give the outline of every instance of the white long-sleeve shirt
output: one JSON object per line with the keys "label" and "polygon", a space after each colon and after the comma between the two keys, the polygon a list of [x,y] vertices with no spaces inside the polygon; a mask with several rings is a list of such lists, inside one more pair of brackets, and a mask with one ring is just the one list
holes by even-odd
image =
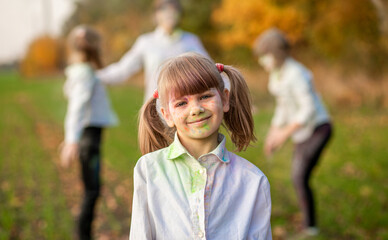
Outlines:
{"label": "white long-sleeve shirt", "polygon": [[114,112],[112,111],[108,97],[104,87],[99,80],[95,77],[93,68],[88,63],[76,63],[78,64],[73,64],[66,68],[65,73],[67,78],[64,87],[64,93],[68,100],[68,105],[65,120],[65,142],[70,143],[74,143],[78,142],[81,136],[83,128],[89,126],[102,127],[116,125],[118,120]]}
{"label": "white long-sleeve shirt", "polygon": [[228,151],[225,146],[225,139],[224,135],[219,135],[220,144],[211,152],[201,156],[198,160],[191,156],[183,146],[176,135],[174,141],[169,147],[147,154],[140,158],[134,169],[134,189],[130,236],[130,240],[153,240],[166,239],[171,240],[194,239],[229,240],[267,240],[272,239],[270,222],[271,208],[270,185],[265,175],[254,165],[248,161]]}
{"label": "white long-sleeve shirt", "polygon": [[172,57],[174,57],[186,52],[196,52],[208,56],[208,53],[207,53],[198,37],[193,34],[179,30],[174,31],[171,35],[167,34],[162,28],[157,28],[155,31],[141,35],[136,41],[131,49],[121,58],[119,62],[112,64],[97,72],[97,76],[103,83],[112,84],[123,82],[143,68],[145,73],[145,90],[144,101],[148,100],[152,95],[157,86],[156,74],[159,67],[164,61]]}
{"label": "white long-sleeve shirt", "polygon": [[271,94],[275,96],[276,100],[276,106],[273,118],[271,124],[273,126],[279,127],[293,123],[297,123],[303,125],[292,136],[293,142],[298,143],[303,142],[309,138],[313,132],[316,126],[330,121],[329,116],[324,106],[320,97],[314,89],[312,73],[301,64],[292,58],[287,58],[281,69],[270,74],[270,78],[268,88]]}

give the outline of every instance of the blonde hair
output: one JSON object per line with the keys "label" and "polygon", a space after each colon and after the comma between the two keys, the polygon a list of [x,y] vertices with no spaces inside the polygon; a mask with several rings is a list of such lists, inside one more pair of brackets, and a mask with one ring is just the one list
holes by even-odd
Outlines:
{"label": "blonde hair", "polygon": [[[215,64],[207,58],[199,54],[193,53],[186,53],[169,60],[162,65],[158,78],[158,89],[159,99],[162,106],[168,106],[168,101],[170,96],[180,97],[181,96],[201,93],[215,87],[220,94],[223,101],[226,101],[224,94],[224,82]],[[254,124],[251,109],[251,100],[248,87],[243,77],[239,71],[231,66],[225,65],[223,70],[230,80],[229,111],[224,114],[224,124],[238,152],[246,149],[250,142],[256,140],[254,133]],[[138,136],[140,151],[144,154],[166,147],[173,141],[173,137],[176,130],[168,127],[162,120],[157,110],[155,98],[150,98],[143,106],[140,111]]]}
{"label": "blonde hair", "polygon": [[82,52],[85,56],[85,61],[90,62],[98,69],[102,68],[103,66],[100,55],[100,49],[101,39],[100,35],[97,31],[90,27],[86,25],[80,25],[74,28],[73,28],[69,35],[67,41],[69,51],[75,51]]}

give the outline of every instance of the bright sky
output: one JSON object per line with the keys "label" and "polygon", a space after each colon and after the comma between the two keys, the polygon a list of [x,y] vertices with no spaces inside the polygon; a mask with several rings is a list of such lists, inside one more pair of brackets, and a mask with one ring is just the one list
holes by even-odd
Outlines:
{"label": "bright sky", "polygon": [[[0,64],[10,62],[22,58],[31,40],[47,32],[54,36],[58,36],[60,34],[62,26],[65,21],[70,15],[74,9],[74,0],[0,0]],[[47,6],[47,12],[44,7],[44,6]]]}

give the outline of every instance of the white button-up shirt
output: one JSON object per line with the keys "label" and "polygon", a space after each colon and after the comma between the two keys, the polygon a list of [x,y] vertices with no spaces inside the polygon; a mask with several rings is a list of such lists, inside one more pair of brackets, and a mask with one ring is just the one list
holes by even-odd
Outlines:
{"label": "white button-up shirt", "polygon": [[65,122],[65,142],[70,143],[75,143],[79,141],[84,127],[91,126],[100,127],[116,125],[118,122],[116,115],[111,108],[107,94],[104,87],[99,80],[95,77],[93,68],[88,63],[79,63],[77,64],[73,64],[66,68],[65,74],[67,78],[64,87],[64,91],[65,95],[68,99],[68,104]]}
{"label": "white button-up shirt", "polygon": [[208,53],[207,53],[198,37],[193,34],[179,30],[177,30],[170,35],[165,32],[162,28],[157,28],[155,31],[141,35],[136,41],[131,49],[121,58],[119,62],[110,65],[103,69],[98,71],[97,75],[103,83],[112,84],[122,82],[126,80],[134,74],[144,68],[145,76],[145,92],[144,101],[148,100],[152,95],[157,86],[157,81],[156,77],[159,66],[166,60],[186,52],[196,52],[204,55],[208,57]]}
{"label": "white button-up shirt", "polygon": [[248,161],[228,151],[225,147],[225,136],[219,135],[220,144],[211,152],[201,156],[198,160],[191,156],[183,146],[176,135],[174,141],[169,147],[147,154],[140,158],[134,169],[134,191],[131,224],[130,239],[135,240],[165,239],[172,240],[200,239],[225,240],[249,240],[258,239],[263,240],[272,239],[270,222],[271,208],[270,185],[265,175],[254,165]]}
{"label": "white button-up shirt", "polygon": [[292,135],[293,141],[297,143],[302,142],[309,138],[313,132],[316,126],[330,121],[329,116],[322,102],[320,97],[314,89],[312,73],[301,64],[292,58],[288,58],[285,62],[280,70],[271,73],[268,87],[271,94],[275,96],[276,100],[276,106],[271,125],[279,127],[293,123],[298,123],[303,126]]}

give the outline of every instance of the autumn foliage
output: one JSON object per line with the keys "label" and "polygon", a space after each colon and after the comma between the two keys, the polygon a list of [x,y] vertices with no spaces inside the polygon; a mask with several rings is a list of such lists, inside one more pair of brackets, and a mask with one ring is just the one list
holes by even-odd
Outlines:
{"label": "autumn foliage", "polygon": [[301,39],[307,20],[305,15],[293,6],[278,6],[269,1],[246,0],[237,2],[233,0],[223,0],[220,8],[216,9],[213,13],[212,18],[214,22],[218,27],[218,40],[223,48],[228,49],[232,48],[237,45],[242,45],[251,46],[254,40],[260,33],[269,28],[275,26],[287,32],[291,41],[296,41]]}
{"label": "autumn foliage", "polygon": [[[314,0],[244,0],[240,1],[228,0],[181,0],[184,10],[184,15],[181,27],[185,30],[198,34],[205,46],[214,59],[224,58],[241,63],[247,64],[252,55],[251,48],[254,39],[265,30],[271,27],[276,27],[284,31],[288,36],[297,52],[321,60],[329,62],[352,69],[364,68],[379,72],[383,67],[388,57],[388,3],[378,0],[356,0],[348,1],[328,0],[324,1]],[[117,61],[133,44],[139,35],[154,30],[153,20],[152,0],[115,1],[93,0],[85,0],[76,2],[76,9],[65,25],[63,33],[63,39],[73,27],[79,24],[87,24],[97,28],[103,37],[103,58],[105,63]],[[29,50],[22,64],[22,72],[27,75],[50,72],[58,67],[64,59],[58,46],[58,41],[47,36],[43,36],[31,43]]]}
{"label": "autumn foliage", "polygon": [[22,74],[26,76],[31,77],[44,74],[50,74],[55,72],[59,70],[64,60],[62,55],[63,49],[59,41],[49,36],[43,36],[36,39],[32,42],[28,48],[26,55],[22,61],[20,66],[20,70]]}
{"label": "autumn foliage", "polygon": [[[308,0],[245,0],[237,2],[233,0],[221,0],[220,5],[212,12],[212,20],[216,28],[215,36],[224,51],[239,46],[250,48],[255,38],[265,30],[271,27],[276,27],[284,31],[294,45],[304,45],[304,51],[320,56],[319,58],[347,65],[357,64],[369,68],[377,69],[383,65],[388,53],[388,47],[381,27],[385,18],[379,17],[379,12],[373,1],[360,0],[342,1],[330,0],[326,1]],[[382,6],[382,12],[387,12],[388,6]]]}

